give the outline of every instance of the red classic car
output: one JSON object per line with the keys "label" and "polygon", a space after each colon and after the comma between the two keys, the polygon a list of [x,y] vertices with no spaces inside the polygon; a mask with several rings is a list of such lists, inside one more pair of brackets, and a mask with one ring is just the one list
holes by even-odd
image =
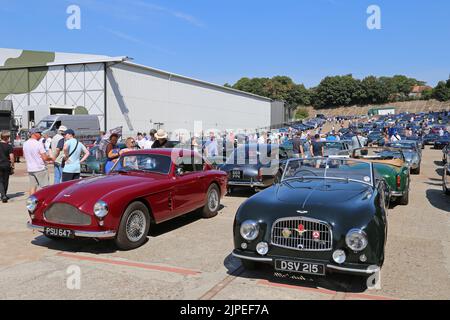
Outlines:
{"label": "red classic car", "polygon": [[160,223],[201,208],[203,217],[208,218],[216,216],[220,207],[220,200],[226,193],[227,177],[225,172],[213,170],[210,164],[199,154],[190,150],[176,149],[156,149],[127,152],[123,154],[109,175],[68,182],[45,188],[29,198],[26,204],[31,218],[28,227],[41,232],[46,236],[52,239],[85,237],[99,239],[114,239],[119,249],[126,250],[137,248],[145,242],[151,223]]}

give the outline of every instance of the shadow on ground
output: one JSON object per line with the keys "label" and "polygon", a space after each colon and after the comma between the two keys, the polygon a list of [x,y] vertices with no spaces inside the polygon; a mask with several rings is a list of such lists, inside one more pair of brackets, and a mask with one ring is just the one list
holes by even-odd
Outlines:
{"label": "shadow on ground", "polygon": [[15,198],[23,197],[26,194],[23,192],[17,192],[19,193],[8,194],[9,199],[11,199],[11,200]]}
{"label": "shadow on ground", "polygon": [[335,273],[327,273],[326,277],[277,272],[270,264],[259,264],[257,270],[245,270],[242,266],[239,267],[240,263],[239,259],[235,258],[231,255],[228,255],[224,261],[224,265],[227,269],[227,274],[243,278],[257,280],[265,280],[271,283],[288,285],[293,286],[297,286],[300,288],[319,289],[320,288],[338,292],[361,293],[367,291],[367,282],[366,278],[351,275]]}
{"label": "shadow on ground", "polygon": [[436,208],[446,212],[450,212],[450,197],[447,195],[441,190],[434,189],[430,189],[426,191],[426,196],[431,205],[432,205]]}

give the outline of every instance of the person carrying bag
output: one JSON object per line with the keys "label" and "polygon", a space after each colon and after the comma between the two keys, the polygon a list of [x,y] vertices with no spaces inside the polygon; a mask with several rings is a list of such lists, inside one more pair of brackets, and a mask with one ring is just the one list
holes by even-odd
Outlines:
{"label": "person carrying bag", "polygon": [[[65,132],[65,136],[66,142],[64,146],[64,152],[65,156],[61,164],[63,172],[62,182],[65,182],[80,179],[81,173],[81,163],[85,162],[88,157],[89,157],[90,153],[84,145],[76,139],[74,138],[75,132],[70,129]],[[82,153],[84,154],[80,161],[80,158]]]}

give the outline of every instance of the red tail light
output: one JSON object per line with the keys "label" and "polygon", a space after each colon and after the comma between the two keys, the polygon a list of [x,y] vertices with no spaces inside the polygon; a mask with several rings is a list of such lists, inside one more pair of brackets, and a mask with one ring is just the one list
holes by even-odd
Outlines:
{"label": "red tail light", "polygon": [[397,179],[397,188],[400,188],[401,186],[401,178],[398,174]]}

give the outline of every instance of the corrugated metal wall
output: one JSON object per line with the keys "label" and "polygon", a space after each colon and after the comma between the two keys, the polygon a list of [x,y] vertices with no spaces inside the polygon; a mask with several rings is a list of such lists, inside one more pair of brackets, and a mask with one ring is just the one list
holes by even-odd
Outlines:
{"label": "corrugated metal wall", "polygon": [[99,116],[101,125],[104,123],[104,111],[105,107],[104,90],[105,86],[104,75],[104,63],[96,63],[94,64],[86,64],[32,68],[0,70],[0,95],[6,96],[6,99],[13,101],[16,117],[22,116],[25,107],[33,106],[52,105],[58,105],[81,106],[85,107],[91,114]]}
{"label": "corrugated metal wall", "polygon": [[204,130],[216,129],[220,130],[233,129],[231,130],[244,129],[253,130],[257,128],[270,126],[272,111],[271,101],[229,91],[193,81],[134,66],[119,64],[109,68],[107,74],[107,116],[108,128],[124,125],[124,133],[148,132],[151,128],[158,128],[157,123],[163,123],[162,128],[170,132],[180,129],[185,129],[189,132],[194,132],[194,121],[202,121]]}

